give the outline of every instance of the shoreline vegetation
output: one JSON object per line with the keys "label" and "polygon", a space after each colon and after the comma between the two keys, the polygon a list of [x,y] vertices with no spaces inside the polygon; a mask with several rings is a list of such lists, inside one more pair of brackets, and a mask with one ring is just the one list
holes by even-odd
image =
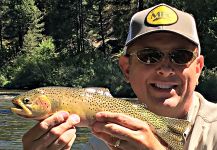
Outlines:
{"label": "shoreline vegetation", "polygon": [[114,97],[135,97],[135,95],[130,87],[124,80],[124,78],[118,66],[118,56],[122,54],[123,49],[126,38],[129,25],[128,23],[131,17],[134,13],[162,2],[181,9],[194,15],[196,19],[202,49],[202,53],[205,57],[205,62],[206,66],[200,79],[200,83],[196,90],[200,92],[208,99],[217,102],[217,97],[216,93],[217,85],[217,48],[215,43],[217,43],[217,1],[205,1],[200,0],[194,1],[185,0],[181,1],[173,0],[166,0],[162,1],[158,0],[147,1],[137,0],[106,0],[91,1],[87,0],[77,1],[65,0],[64,3],[60,0],[53,1],[31,0],[1,0],[0,7],[1,12],[0,19],[0,87],[4,89],[15,89],[28,90],[39,87],[50,86],[85,87],[101,87],[108,88]]}

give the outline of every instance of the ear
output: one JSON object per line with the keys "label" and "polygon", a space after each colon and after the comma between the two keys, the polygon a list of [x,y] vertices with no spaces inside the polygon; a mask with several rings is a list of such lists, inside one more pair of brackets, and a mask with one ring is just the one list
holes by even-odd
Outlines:
{"label": "ear", "polygon": [[119,65],[121,69],[126,81],[128,82],[129,80],[129,65],[130,67],[129,61],[129,57],[124,56],[120,56],[119,61]]}
{"label": "ear", "polygon": [[199,79],[201,73],[204,66],[204,58],[201,54],[197,59],[196,62],[197,60],[196,64],[197,62],[196,67],[196,71],[197,79]]}

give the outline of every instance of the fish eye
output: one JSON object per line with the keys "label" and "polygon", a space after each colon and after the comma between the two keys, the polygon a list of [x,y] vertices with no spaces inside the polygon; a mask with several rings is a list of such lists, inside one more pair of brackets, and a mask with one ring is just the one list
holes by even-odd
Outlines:
{"label": "fish eye", "polygon": [[29,98],[24,98],[23,101],[24,104],[28,104],[30,102]]}

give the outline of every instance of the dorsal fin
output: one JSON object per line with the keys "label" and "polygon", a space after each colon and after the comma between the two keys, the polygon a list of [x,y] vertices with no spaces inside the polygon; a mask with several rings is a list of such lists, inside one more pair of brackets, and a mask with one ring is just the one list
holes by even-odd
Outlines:
{"label": "dorsal fin", "polygon": [[99,87],[87,87],[89,88],[85,88],[85,91],[89,93],[98,94],[105,96],[113,97],[112,96],[109,90],[110,89]]}

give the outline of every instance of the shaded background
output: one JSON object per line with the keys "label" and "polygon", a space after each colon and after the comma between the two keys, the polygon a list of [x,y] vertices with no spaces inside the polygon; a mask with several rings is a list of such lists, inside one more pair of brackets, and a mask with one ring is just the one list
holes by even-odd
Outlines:
{"label": "shaded background", "polygon": [[42,86],[58,85],[62,86],[81,87],[108,87],[114,96],[125,97],[133,97],[134,95],[129,85],[124,82],[123,77],[118,67],[116,55],[121,52],[126,38],[130,19],[134,13],[162,2],[178,8],[189,13],[193,14],[196,19],[200,39],[202,48],[202,53],[205,57],[206,66],[200,80],[200,84],[197,88],[206,98],[212,101],[217,101],[216,88],[217,90],[217,73],[216,69],[217,59],[217,39],[216,35],[217,29],[217,0],[211,0],[120,0],[30,0],[0,0],[0,87],[12,89],[30,89]]}

